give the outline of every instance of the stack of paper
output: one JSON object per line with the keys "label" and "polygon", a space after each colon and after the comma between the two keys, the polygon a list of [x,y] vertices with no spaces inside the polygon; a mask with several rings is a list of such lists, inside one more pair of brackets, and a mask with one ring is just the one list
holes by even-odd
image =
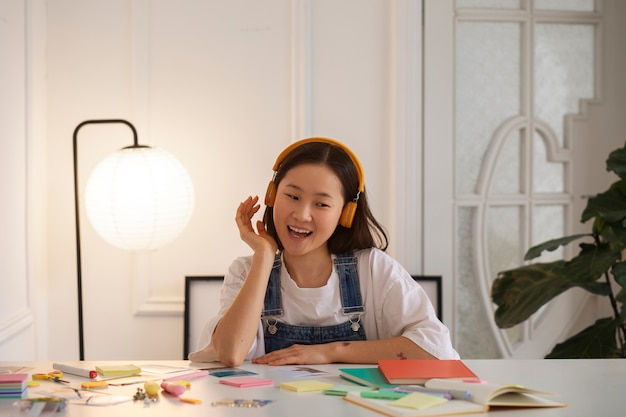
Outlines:
{"label": "stack of paper", "polygon": [[28,374],[19,373],[17,374],[0,374],[0,398],[24,398],[26,393],[28,382]]}
{"label": "stack of paper", "polygon": [[113,365],[97,366],[96,369],[99,374],[105,377],[124,377],[138,375],[141,373],[141,368],[131,364],[127,365]]}

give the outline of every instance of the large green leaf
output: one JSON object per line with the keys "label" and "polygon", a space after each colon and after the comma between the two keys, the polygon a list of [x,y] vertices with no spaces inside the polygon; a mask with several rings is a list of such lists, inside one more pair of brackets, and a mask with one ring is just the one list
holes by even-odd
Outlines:
{"label": "large green leaf", "polygon": [[620,258],[620,253],[612,250],[609,246],[603,244],[598,246],[587,244],[580,244],[581,251],[577,257],[573,258],[570,262],[566,262],[564,270],[564,274],[578,286],[592,293],[600,295],[608,295],[610,292],[608,283],[604,282],[597,282],[600,277],[607,272],[610,267]]}
{"label": "large green leaf", "polygon": [[512,270],[501,272],[493,282],[491,295],[494,303],[498,306],[494,316],[496,324],[501,328],[509,328],[526,320],[543,305],[566,290],[575,286],[574,282],[567,278],[563,272],[565,267],[565,261],[558,261],[550,263],[542,263],[525,266]]}
{"label": "large green leaf", "polygon": [[626,248],[626,228],[623,221],[615,222],[611,223],[605,222],[600,218],[596,218],[596,220],[594,223],[594,228],[599,234],[603,242],[612,245],[616,248]]}
{"label": "large green leaf", "polygon": [[608,158],[606,162],[606,167],[607,171],[612,171],[622,179],[626,179],[626,145],[625,147],[615,150],[610,153]]}
{"label": "large green leaf", "polygon": [[575,359],[582,358],[613,358],[620,357],[616,339],[616,333],[618,321],[610,317],[599,319],[593,324],[582,331],[563,342],[556,345],[546,358],[550,359],[557,358],[571,358]]}
{"label": "large green leaf", "polygon": [[542,306],[566,290],[578,286],[598,294],[608,294],[608,288],[606,284],[595,282],[619,259],[620,253],[613,251],[606,245],[598,246],[583,244],[580,254],[568,262],[561,260],[549,263],[538,263],[499,273],[492,286],[492,300],[498,306],[494,316],[496,324],[501,328],[509,328],[526,320]]}
{"label": "large green leaf", "polygon": [[613,266],[611,271],[613,275],[615,280],[621,287],[626,288],[626,262],[621,262],[619,263],[618,263]]}
{"label": "large green leaf", "polygon": [[555,251],[558,247],[567,245],[571,242],[579,239],[585,237],[591,237],[594,235],[588,234],[578,234],[574,235],[551,240],[535,246],[530,248],[527,252],[524,258],[526,260],[530,260],[540,256],[543,251]]}
{"label": "large green leaf", "polygon": [[610,223],[621,222],[626,216],[626,195],[622,189],[626,186],[623,180],[615,184],[608,190],[589,199],[586,207],[581,216],[581,222],[585,222],[591,218],[595,217],[599,217]]}

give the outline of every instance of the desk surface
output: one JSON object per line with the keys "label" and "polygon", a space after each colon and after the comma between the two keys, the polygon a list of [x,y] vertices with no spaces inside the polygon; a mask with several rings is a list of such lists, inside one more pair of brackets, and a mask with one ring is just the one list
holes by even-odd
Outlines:
{"label": "desk surface", "polygon": [[[289,367],[272,367],[246,363],[239,368],[253,371],[275,381],[275,386],[244,388],[231,387],[218,383],[219,378],[211,376],[191,380],[191,389],[184,395],[203,400],[201,405],[183,403],[172,397],[161,395],[159,402],[146,406],[140,401],[131,401],[112,406],[101,407],[70,404],[63,415],[70,417],[83,416],[149,416],[153,417],[170,416],[183,413],[187,416],[209,416],[222,417],[243,415],[253,417],[270,416],[275,417],[296,415],[300,417],[338,416],[374,417],[383,415],[344,401],[341,397],[325,395],[319,392],[298,393],[278,388],[279,382],[300,379],[282,371]],[[626,415],[624,397],[626,393],[626,360],[463,360],[480,377],[491,382],[513,383],[556,393],[558,400],[568,404],[567,408],[492,411],[487,415],[510,416],[584,416],[620,417]],[[270,405],[256,409],[243,409],[221,406],[212,406],[211,403],[227,398],[258,399],[274,400]],[[138,366],[156,364],[202,368],[207,365],[182,361],[118,361],[114,362],[83,362],[86,367],[98,365],[132,363]],[[328,372],[325,376],[305,377],[335,384],[350,384],[338,376],[338,368],[356,366],[335,364],[331,365],[314,365],[309,367]],[[34,368],[29,373],[52,371],[52,362],[0,362],[0,366],[22,365]],[[106,391],[112,394],[132,396],[142,384],[119,387],[109,387]],[[0,416],[11,416],[13,399],[0,399]],[[38,388],[29,388],[29,393],[34,393],[38,389],[58,389],[58,384],[46,381]],[[80,386],[86,379],[65,374],[64,379],[69,380],[73,386]]]}

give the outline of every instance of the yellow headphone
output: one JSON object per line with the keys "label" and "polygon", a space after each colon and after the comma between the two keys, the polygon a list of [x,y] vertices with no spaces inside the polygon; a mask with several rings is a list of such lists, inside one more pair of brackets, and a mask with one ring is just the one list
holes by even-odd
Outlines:
{"label": "yellow headphone", "polygon": [[331,144],[343,149],[352,161],[357,172],[359,183],[357,195],[353,200],[346,203],[342,211],[339,223],[342,227],[350,228],[354,218],[360,193],[364,192],[364,176],[363,169],[358,158],[349,148],[340,142],[333,139],[321,137],[311,137],[293,143],[280,153],[273,166],[274,176],[268,185],[265,197],[265,205],[269,207],[273,207],[275,202],[277,187],[275,181],[275,177],[280,165],[288,154],[296,148],[306,143],[314,142],[318,142]]}

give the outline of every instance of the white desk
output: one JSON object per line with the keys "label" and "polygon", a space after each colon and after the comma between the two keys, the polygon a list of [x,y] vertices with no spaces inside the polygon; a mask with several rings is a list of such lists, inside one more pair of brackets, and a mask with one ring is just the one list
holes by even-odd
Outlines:
{"label": "white desk", "polygon": [[[147,407],[140,400],[107,407],[68,405],[64,415],[68,417],[85,416],[89,417],[106,416],[149,416],[153,417],[181,415],[187,416],[218,417],[232,416],[269,417],[291,416],[306,417],[313,416],[337,417],[341,416],[374,417],[383,415],[344,401],[341,397],[325,395],[318,392],[298,393],[278,388],[280,382],[295,379],[275,371],[279,368],[246,363],[239,368],[250,370],[275,381],[275,386],[248,388],[235,388],[218,383],[218,378],[211,376],[191,380],[191,388],[185,396],[201,399],[203,404],[198,405],[183,403],[172,397],[160,395],[160,400]],[[504,382],[524,385],[558,394],[559,400],[568,404],[567,408],[492,411],[487,415],[508,416],[582,416],[622,417],[626,415],[626,360],[464,360],[466,364],[480,377],[491,382]],[[260,399],[275,400],[270,405],[256,409],[245,409],[221,406],[211,406],[211,402],[227,398]],[[307,377],[336,384],[350,384],[338,376],[337,368],[353,365],[312,365],[311,367],[329,372],[326,376]],[[207,364],[192,364],[186,361],[116,361],[113,364],[161,364],[179,366],[202,367]],[[48,372],[52,370],[52,362],[0,362],[0,365],[19,365],[35,367],[31,372]],[[132,396],[140,384],[121,387],[108,387],[107,392],[122,395]],[[1,399],[0,404],[0,416],[10,416],[14,399]],[[64,379],[71,381],[75,387],[86,379],[65,374]],[[60,386],[52,382],[44,382],[40,388],[49,383],[54,389]],[[85,362],[85,366],[97,364],[95,362]],[[98,365],[111,364],[106,362],[97,362]],[[36,388],[29,388],[33,393]]]}

